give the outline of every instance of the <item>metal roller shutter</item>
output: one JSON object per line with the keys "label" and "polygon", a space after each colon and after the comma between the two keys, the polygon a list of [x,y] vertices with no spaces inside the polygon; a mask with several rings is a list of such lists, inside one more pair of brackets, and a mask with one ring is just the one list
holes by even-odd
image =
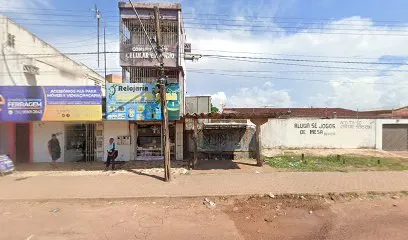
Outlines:
{"label": "metal roller shutter", "polygon": [[390,151],[408,151],[408,124],[385,124],[387,125],[383,125],[383,134],[382,145],[383,150]]}

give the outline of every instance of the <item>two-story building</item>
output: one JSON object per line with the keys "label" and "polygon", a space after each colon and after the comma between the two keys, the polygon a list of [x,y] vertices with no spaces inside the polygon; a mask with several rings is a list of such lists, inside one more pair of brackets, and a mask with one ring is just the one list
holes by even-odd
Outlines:
{"label": "two-story building", "polygon": [[120,64],[122,68],[122,84],[108,84],[106,100],[107,104],[106,120],[104,124],[105,142],[112,137],[116,139],[119,152],[118,160],[158,160],[163,159],[162,140],[161,106],[156,85],[160,77],[159,62],[156,56],[156,29],[154,13],[154,7],[158,6],[160,14],[161,42],[164,48],[164,71],[167,81],[167,95],[170,126],[170,136],[172,159],[183,160],[183,124],[180,120],[185,110],[185,78],[184,45],[186,37],[184,30],[180,4],[172,3],[134,3],[132,7],[130,3],[119,2],[120,18]]}

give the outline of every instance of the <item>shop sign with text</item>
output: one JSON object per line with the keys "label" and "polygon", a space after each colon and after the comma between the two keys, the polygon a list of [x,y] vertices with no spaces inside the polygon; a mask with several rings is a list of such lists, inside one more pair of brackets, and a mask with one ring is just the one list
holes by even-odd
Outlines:
{"label": "shop sign with text", "polygon": [[[106,115],[107,120],[139,120],[143,121],[158,120],[162,119],[159,89],[154,83],[123,83],[119,84],[107,84]],[[180,95],[179,84],[173,83],[167,85],[167,94],[166,94],[168,109],[169,120],[180,120]]]}
{"label": "shop sign with text", "polygon": [[42,87],[38,86],[0,86],[0,121],[5,122],[46,121],[102,121],[102,96],[101,87],[93,86],[46,86]]}
{"label": "shop sign with text", "polygon": [[[143,45],[139,45],[123,44],[121,46],[120,60],[121,66],[158,66],[159,64],[158,59],[157,61],[156,54],[150,46]],[[165,46],[163,54],[163,62],[166,67],[177,67],[177,46],[169,46],[171,47]]]}

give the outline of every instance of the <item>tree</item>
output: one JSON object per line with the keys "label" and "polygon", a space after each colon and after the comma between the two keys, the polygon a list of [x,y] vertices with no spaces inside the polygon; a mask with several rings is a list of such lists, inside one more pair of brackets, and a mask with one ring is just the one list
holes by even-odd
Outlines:
{"label": "tree", "polygon": [[219,113],[219,108],[218,108],[212,105],[214,104],[211,104],[211,105],[211,113]]}

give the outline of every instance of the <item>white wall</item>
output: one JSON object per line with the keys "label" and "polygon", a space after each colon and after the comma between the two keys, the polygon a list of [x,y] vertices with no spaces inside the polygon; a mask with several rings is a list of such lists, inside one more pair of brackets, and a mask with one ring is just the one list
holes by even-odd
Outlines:
{"label": "white wall", "polygon": [[311,119],[299,118],[297,119],[271,119],[262,126],[262,144],[264,148],[375,148],[376,144],[376,120],[352,119]]}
{"label": "white wall", "polygon": [[383,125],[386,124],[408,124],[408,119],[377,119],[376,122],[376,148],[382,150],[382,143]]}
{"label": "white wall", "polygon": [[[112,137],[116,140],[118,136],[128,136],[130,135],[129,128],[129,121],[104,121],[104,146],[108,145],[109,143],[109,139]],[[117,148],[119,152],[118,158],[115,160],[120,161],[127,161],[132,160],[131,157],[131,145],[120,145],[116,144]],[[106,161],[107,157],[107,153],[105,149],[104,161]]]}
{"label": "white wall", "polygon": [[[63,55],[59,51],[38,38],[34,35],[13,22],[3,17],[0,17],[0,35],[2,40],[0,51],[0,68],[1,72],[0,79],[0,85],[6,86],[11,85],[19,85],[23,86],[36,85],[41,86],[60,85],[71,86],[75,85],[90,86],[97,85],[102,86],[104,83],[104,78],[98,74],[83,65],[78,63]],[[32,65],[39,68],[39,75],[25,74],[23,71],[23,65]],[[15,48],[6,45],[8,33],[15,35]],[[48,54],[53,56],[40,56],[37,54]],[[28,53],[32,55],[23,55]]]}
{"label": "white wall", "polygon": [[65,128],[64,130],[65,124],[62,122],[34,122],[33,125],[33,162],[51,162],[51,160],[48,151],[48,142],[51,138],[51,134],[57,134],[57,137],[60,143],[61,148],[62,152],[61,153],[61,157],[57,162],[64,162],[64,158],[65,134],[64,136]]}

